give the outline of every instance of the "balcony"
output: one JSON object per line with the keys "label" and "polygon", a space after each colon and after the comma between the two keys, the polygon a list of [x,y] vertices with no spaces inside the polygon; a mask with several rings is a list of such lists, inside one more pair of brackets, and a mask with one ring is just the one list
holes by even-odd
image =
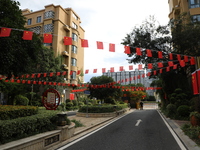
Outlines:
{"label": "balcony", "polygon": [[65,64],[63,64],[62,67],[64,70],[68,70],[68,66]]}
{"label": "balcony", "polygon": [[64,56],[69,56],[68,52],[67,51],[63,51],[62,54]]}
{"label": "balcony", "polygon": [[64,25],[63,27],[66,31],[70,31],[70,27],[68,25]]}

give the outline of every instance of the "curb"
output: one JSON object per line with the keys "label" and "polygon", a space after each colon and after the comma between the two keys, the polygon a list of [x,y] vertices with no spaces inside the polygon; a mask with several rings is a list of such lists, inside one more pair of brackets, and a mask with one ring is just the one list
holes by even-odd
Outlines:
{"label": "curb", "polygon": [[181,128],[176,122],[169,118],[165,118],[167,117],[159,110],[158,110],[159,112],[163,117],[170,127],[178,137],[182,143],[187,149],[188,150],[199,150],[200,148],[199,146],[186,135],[184,133],[181,129]]}

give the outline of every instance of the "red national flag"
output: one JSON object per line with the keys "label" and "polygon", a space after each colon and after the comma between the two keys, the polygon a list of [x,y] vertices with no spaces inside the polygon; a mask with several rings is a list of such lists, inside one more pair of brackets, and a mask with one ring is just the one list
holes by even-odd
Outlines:
{"label": "red national flag", "polygon": [[130,47],[131,46],[124,46],[125,51],[123,52],[126,54],[131,54]]}
{"label": "red national flag", "polygon": [[142,55],[141,50],[140,48],[136,48],[136,54],[138,55]]}
{"label": "red national flag", "polygon": [[81,39],[81,47],[88,47],[88,40],[84,39]]}
{"label": "red national flag", "polygon": [[142,70],[142,64],[139,64],[138,66],[138,70]]}
{"label": "red national flag", "polygon": [[153,73],[154,73],[155,76],[157,73],[157,71],[155,69]]}
{"label": "red national flag", "polygon": [[171,53],[169,53],[169,59],[172,60],[173,60],[173,54]]}
{"label": "red national flag", "polygon": [[136,76],[135,77],[134,75],[133,80],[136,80]]}
{"label": "red national flag", "polygon": [[200,69],[198,69],[197,72],[197,78],[198,86],[198,90],[199,92],[200,84]]}
{"label": "red national flag", "polygon": [[102,68],[102,73],[105,73],[106,72],[106,68]]}
{"label": "red national flag", "polygon": [[142,74],[142,78],[145,78],[145,74]]}
{"label": "red national flag", "polygon": [[181,58],[180,54],[177,54],[177,60],[179,60],[180,62]]}
{"label": "red national flag", "polygon": [[85,69],[85,74],[88,74],[89,72],[88,68],[86,71]]}
{"label": "red national flag", "polygon": [[47,75],[47,73],[45,73],[44,72],[43,77],[46,77]]}
{"label": "red national flag", "polygon": [[185,67],[185,61],[184,60],[180,60],[179,62],[181,67]]}
{"label": "red national flag", "polygon": [[162,68],[163,67],[163,63],[162,62],[158,62],[158,68]]}
{"label": "red national flag", "polygon": [[62,74],[60,72],[56,72],[56,76],[58,76]]}
{"label": "red national flag", "polygon": [[137,78],[140,79],[140,75],[138,75]]}
{"label": "red national flag", "polygon": [[65,71],[61,73],[63,74],[61,75],[66,75],[67,72]]}
{"label": "red national flag", "polygon": [[70,93],[70,100],[74,100],[75,96],[74,97],[74,93]]}
{"label": "red national flag", "polygon": [[184,61],[187,62],[188,62],[188,56],[184,55]]}
{"label": "red national flag", "polygon": [[162,51],[158,51],[158,58],[163,58],[163,56]]}
{"label": "red national flag", "polygon": [[1,28],[0,33],[0,37],[9,37],[10,35],[11,29],[9,28]]}
{"label": "red national flag", "polygon": [[33,74],[32,73],[31,78],[34,78],[35,76],[35,74]]}
{"label": "red national flag", "polygon": [[77,74],[78,76],[81,72],[79,69],[77,72]]}
{"label": "red national flag", "polygon": [[129,67],[129,70],[133,70],[133,66],[131,64]]}
{"label": "red national flag", "polygon": [[152,57],[152,51],[148,49],[146,49],[147,57]]}
{"label": "red national flag", "polygon": [[110,70],[110,72],[114,72],[114,67],[111,67]]}
{"label": "red national flag", "polygon": [[29,31],[24,31],[23,34],[23,38],[22,36],[23,40],[32,40],[33,32]]}
{"label": "red national flag", "polygon": [[37,76],[37,78],[40,78],[41,74],[42,73],[38,73]]}
{"label": "red national flag", "polygon": [[173,62],[174,61],[168,61],[168,66],[170,66],[170,67],[174,65]]}
{"label": "red national flag", "polygon": [[124,70],[122,65],[121,67],[120,65],[119,71],[123,71]]}
{"label": "red national flag", "polygon": [[94,68],[93,73],[97,73],[97,69],[95,69]]}
{"label": "red national flag", "polygon": [[50,71],[49,76],[52,77],[54,73],[52,71],[51,73]]}
{"label": "red national flag", "polygon": [[151,72],[149,72],[148,71],[147,76],[150,76],[151,74]]}
{"label": "red national flag", "polygon": [[169,72],[170,71],[170,67],[166,67],[166,72]]}
{"label": "red national flag", "polygon": [[197,75],[196,71],[192,73],[192,83],[193,93],[194,95],[199,94],[198,86],[197,82],[197,78],[196,73]]}
{"label": "red national flag", "polygon": [[115,44],[111,44],[110,42],[109,47],[109,51],[111,52],[115,52]]}
{"label": "red national flag", "polygon": [[52,43],[52,34],[44,34],[43,43]]}
{"label": "red national flag", "polygon": [[173,67],[173,69],[177,69],[177,65],[176,63]]}
{"label": "red national flag", "polygon": [[190,65],[195,65],[195,58],[193,57],[191,57],[190,61]]}
{"label": "red national flag", "polygon": [[71,37],[67,37],[65,36],[63,41],[64,43],[64,45],[72,45],[72,38]]}
{"label": "red national flag", "polygon": [[148,69],[152,69],[153,67],[152,63],[149,63],[148,65]]}
{"label": "red national flag", "polygon": [[70,72],[70,75],[74,74],[73,73],[72,69]]}
{"label": "red national flag", "polygon": [[97,41],[97,49],[103,49],[103,42]]}
{"label": "red national flag", "polygon": [[159,73],[162,73],[162,69],[159,69]]}

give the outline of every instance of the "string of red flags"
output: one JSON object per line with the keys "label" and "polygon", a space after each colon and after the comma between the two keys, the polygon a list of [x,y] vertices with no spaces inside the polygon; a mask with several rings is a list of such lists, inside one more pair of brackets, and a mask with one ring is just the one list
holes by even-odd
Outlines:
{"label": "string of red flags", "polygon": [[120,86],[115,86],[116,82],[113,82],[105,84],[99,85],[83,84],[76,84],[78,85],[67,83],[54,82],[48,81],[41,81],[27,80],[13,79],[7,80],[3,80],[1,77],[0,80],[4,81],[5,82],[19,83],[26,84],[32,84],[45,85],[62,86],[66,86],[83,87],[88,87],[84,89],[80,89],[72,90],[70,91],[74,93],[77,92],[82,92],[86,90],[87,90],[87,88],[97,89],[98,88],[118,88],[118,89],[122,88],[122,91],[134,91],[143,90],[141,91],[148,90],[154,90],[161,89],[161,87],[136,87],[130,86],[132,87]]}
{"label": "string of red flags", "polygon": [[[152,54],[155,53],[157,53],[157,58],[163,59],[163,53],[162,51],[146,49],[137,47],[136,48],[128,46],[124,46],[124,53],[126,54],[130,54],[134,52],[131,52],[131,48],[136,50],[135,51],[136,55],[142,56],[143,55],[143,51],[145,51],[145,55],[148,57],[154,57],[156,56]],[[31,31],[27,31],[20,29],[8,28],[4,27],[0,27],[0,37],[9,37],[12,30],[24,31],[23,32],[23,34],[22,39],[27,40],[32,40],[33,32]],[[188,60],[189,58],[193,59],[192,56],[183,55],[179,54],[169,53],[168,59],[171,60],[179,60],[179,61],[183,59],[186,62],[190,61]],[[59,36],[54,34],[49,34],[43,33],[43,43],[52,43],[53,36]],[[63,39],[63,44],[66,45],[72,45],[72,37],[68,37],[64,36]],[[88,46],[89,48],[89,44],[87,39],[80,39],[81,41],[81,47],[87,48]],[[115,52],[115,45],[117,44],[111,43],[109,43],[109,52]],[[99,41],[96,41],[97,47],[97,49],[104,49],[104,47],[103,42]]]}

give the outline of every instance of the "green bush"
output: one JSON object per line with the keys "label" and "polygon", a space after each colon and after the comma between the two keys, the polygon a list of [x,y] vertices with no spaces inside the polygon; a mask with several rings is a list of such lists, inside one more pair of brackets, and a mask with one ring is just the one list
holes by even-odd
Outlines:
{"label": "green bush", "polygon": [[81,122],[74,119],[70,121],[75,123],[75,128],[79,127],[83,127],[84,126]]}
{"label": "green bush", "polygon": [[79,101],[78,106],[84,106],[85,105],[84,102],[80,102]]}
{"label": "green bush", "polygon": [[27,106],[29,102],[29,99],[27,97],[20,95],[16,95],[14,99],[14,105],[22,105]]}
{"label": "green bush", "polygon": [[57,120],[57,111],[47,111],[42,110],[43,113],[31,116],[18,118],[17,119],[7,120],[0,121],[0,144],[1,144],[15,140],[33,135],[40,133],[42,133],[48,131],[55,130],[57,126],[56,124]]}
{"label": "green bush", "polygon": [[172,104],[168,104],[166,108],[167,108],[167,111],[166,114],[167,112],[166,116],[172,118],[176,115],[176,105]]}
{"label": "green bush", "polygon": [[128,107],[128,105],[126,104],[122,104],[120,105],[116,105],[116,108],[114,108],[114,105],[108,105],[94,106],[90,106],[86,107],[88,106],[83,106],[79,108],[78,112],[81,112],[86,113],[88,109],[88,113],[103,113],[112,112],[116,111],[121,110]]}
{"label": "green bush", "polygon": [[38,113],[38,107],[34,106],[21,106],[5,105],[0,105],[0,120],[6,120],[13,119],[21,117],[29,116],[34,115]]}
{"label": "green bush", "polygon": [[115,99],[114,99],[110,97],[106,98],[104,102],[107,103],[112,104],[116,104],[116,103]]}
{"label": "green bush", "polygon": [[178,107],[177,112],[180,117],[189,117],[190,111],[190,107],[186,105],[182,105]]}

